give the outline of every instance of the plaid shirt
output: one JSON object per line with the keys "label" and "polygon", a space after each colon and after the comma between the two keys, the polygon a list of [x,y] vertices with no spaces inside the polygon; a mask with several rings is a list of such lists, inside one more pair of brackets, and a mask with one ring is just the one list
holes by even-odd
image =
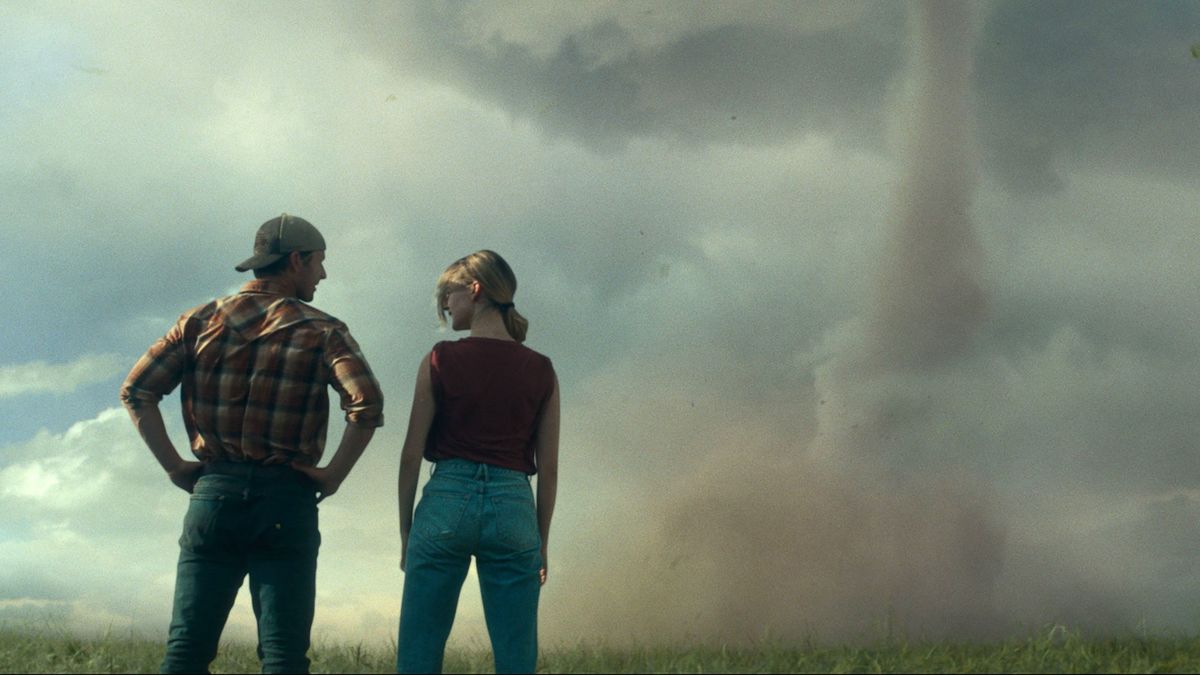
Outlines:
{"label": "plaid shirt", "polygon": [[327,384],[338,390],[348,423],[369,427],[382,426],[382,391],[344,323],[292,297],[281,295],[268,278],[248,282],[238,294],[221,298],[186,312],[163,338],[157,341],[133,367],[119,394],[125,406],[133,410],[157,402],[182,382],[182,413],[194,454],[203,461],[228,460],[236,461],[293,460],[316,465],[324,452],[329,408]]}

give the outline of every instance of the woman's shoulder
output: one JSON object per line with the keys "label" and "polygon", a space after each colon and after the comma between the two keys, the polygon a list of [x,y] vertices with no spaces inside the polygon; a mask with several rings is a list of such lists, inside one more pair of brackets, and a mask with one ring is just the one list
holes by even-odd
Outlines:
{"label": "woman's shoulder", "polygon": [[541,369],[551,374],[555,373],[553,363],[550,357],[540,352],[522,344],[521,347],[528,355],[526,360],[538,364]]}
{"label": "woman's shoulder", "polygon": [[544,363],[548,367],[552,369],[553,367],[552,361],[550,357],[538,351],[528,347],[526,347],[532,354],[535,357]]}
{"label": "woman's shoulder", "polygon": [[452,341],[439,341],[433,345],[424,357],[424,360],[429,362],[434,369],[438,368],[443,361],[448,352],[448,348],[455,343]]}
{"label": "woman's shoulder", "polygon": [[525,355],[525,358],[538,360],[549,364],[551,361],[549,357],[522,342],[510,341],[503,342],[518,353]]}
{"label": "woman's shoulder", "polygon": [[549,370],[553,370],[552,360],[546,355],[522,343],[510,340],[474,337],[468,337],[455,340],[437,342],[430,351],[435,359],[441,355],[462,354],[467,357],[472,354],[489,359],[499,357],[506,360],[516,357],[519,361],[527,363],[532,362],[540,364]]}

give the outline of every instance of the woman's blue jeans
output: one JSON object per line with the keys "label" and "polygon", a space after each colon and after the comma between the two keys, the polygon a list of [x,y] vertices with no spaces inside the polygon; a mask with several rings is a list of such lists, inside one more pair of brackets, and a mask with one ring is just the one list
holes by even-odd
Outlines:
{"label": "woman's blue jeans", "polygon": [[219,638],[244,577],[249,574],[252,603],[258,626],[258,653],[264,673],[308,673],[308,650],[314,609],[317,554],[320,542],[315,488],[308,477],[285,466],[218,463],[206,467],[205,474],[196,483],[184,521],[176,579],[174,607],[162,673],[205,673],[217,652]]}
{"label": "woman's blue jeans", "polygon": [[440,460],[416,508],[408,542],[406,568],[398,638],[397,671],[403,673],[441,673],[445,646],[452,627],[461,588],[474,555],[485,616],[497,673],[535,672],[537,657],[537,610],[540,591],[541,543],[534,500],[527,474],[460,459]]}

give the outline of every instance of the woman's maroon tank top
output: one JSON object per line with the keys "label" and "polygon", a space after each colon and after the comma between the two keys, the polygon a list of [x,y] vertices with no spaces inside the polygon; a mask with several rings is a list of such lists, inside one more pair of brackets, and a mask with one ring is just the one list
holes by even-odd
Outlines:
{"label": "woman's maroon tank top", "polygon": [[437,412],[425,447],[425,457],[431,461],[450,458],[460,458],[535,474],[537,470],[533,443],[543,410],[553,390],[555,379],[553,366],[549,358],[517,342],[486,338],[471,337],[460,340],[435,344],[430,355],[430,372]]}

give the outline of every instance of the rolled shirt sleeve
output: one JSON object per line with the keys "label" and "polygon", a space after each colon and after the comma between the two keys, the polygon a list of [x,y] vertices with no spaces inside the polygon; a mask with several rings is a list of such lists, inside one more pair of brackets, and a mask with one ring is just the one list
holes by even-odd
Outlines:
{"label": "rolled shirt sleeve", "polygon": [[136,363],[125,380],[119,395],[125,407],[129,409],[138,409],[148,405],[157,405],[162,398],[173,391],[179,384],[183,375],[187,357],[183,337],[183,318],[166,334],[154,343]]}
{"label": "rolled shirt sleeve", "polygon": [[342,409],[347,423],[365,427],[378,427],[383,425],[383,393],[358,345],[343,325],[330,331],[325,348],[326,363],[331,374],[331,383],[340,396]]}

